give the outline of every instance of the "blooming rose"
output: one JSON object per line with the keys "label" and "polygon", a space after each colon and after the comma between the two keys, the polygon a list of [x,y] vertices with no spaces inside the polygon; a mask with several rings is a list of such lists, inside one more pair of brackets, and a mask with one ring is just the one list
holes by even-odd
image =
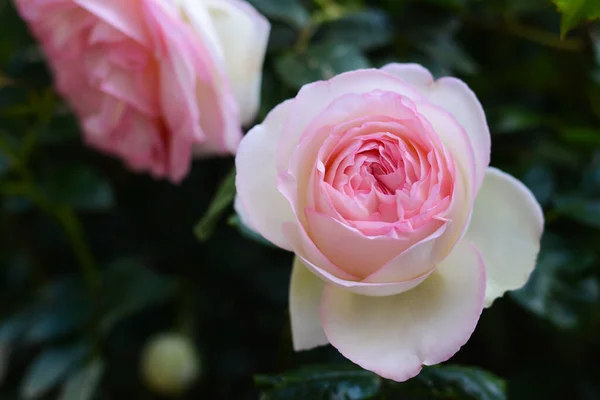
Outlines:
{"label": "blooming rose", "polygon": [[80,119],[87,143],[103,151],[120,156],[131,168],[178,182],[187,175],[193,155],[234,153],[242,136],[240,124],[252,122],[258,109],[262,65],[270,27],[267,21],[246,2],[239,0],[15,0],[18,9],[41,44],[54,74],[58,90],[68,101]]}
{"label": "blooming rose", "polygon": [[543,213],[529,190],[512,176],[489,166],[490,136],[483,109],[473,92],[459,79],[445,78],[435,81],[427,69],[415,64],[391,64],[379,70],[358,70],[304,86],[296,96],[273,109],[262,124],[252,129],[242,141],[236,158],[238,199],[236,206],[244,222],[273,243],[296,254],[291,280],[290,309],[294,348],[299,351],[330,343],[355,363],[386,378],[402,381],[417,375],[422,366],[443,362],[456,353],[472,334],[483,308],[508,290],[523,286],[535,264],[543,225]]}

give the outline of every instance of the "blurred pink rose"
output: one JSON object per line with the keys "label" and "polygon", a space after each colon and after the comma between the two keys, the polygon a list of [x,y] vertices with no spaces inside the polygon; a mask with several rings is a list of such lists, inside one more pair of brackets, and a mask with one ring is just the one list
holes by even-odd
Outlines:
{"label": "blurred pink rose", "polygon": [[294,347],[298,351],[330,343],[355,363],[386,378],[402,381],[417,375],[422,366],[444,362],[457,352],[473,332],[483,308],[506,291],[523,286],[536,262],[543,225],[543,212],[529,190],[512,176],[489,166],[490,136],[483,109],[473,92],[461,81],[451,77],[435,81],[427,69],[415,64],[391,64],[379,70],[358,70],[304,86],[296,96],[273,109],[262,124],[253,128],[242,141],[236,158],[238,198],[235,205],[244,222],[273,243],[296,254],[291,280],[290,307]]}
{"label": "blurred pink rose", "polygon": [[165,177],[176,183],[187,175],[193,155],[227,154],[235,152],[242,136],[241,124],[252,122],[258,109],[262,65],[270,28],[267,21],[243,0],[15,0],[18,9],[41,44],[54,74],[57,88],[68,101],[80,119],[87,143],[101,150],[119,156],[134,170],[150,172],[154,177]]}

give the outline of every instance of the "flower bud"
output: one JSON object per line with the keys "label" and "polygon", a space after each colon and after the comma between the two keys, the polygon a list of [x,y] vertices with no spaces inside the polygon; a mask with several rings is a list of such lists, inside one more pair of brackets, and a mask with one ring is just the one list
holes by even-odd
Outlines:
{"label": "flower bud", "polygon": [[164,333],[152,337],[146,344],[142,353],[141,366],[142,377],[148,387],[154,392],[168,396],[177,396],[187,391],[199,375],[200,371],[200,360],[193,342],[189,337],[175,333]]}

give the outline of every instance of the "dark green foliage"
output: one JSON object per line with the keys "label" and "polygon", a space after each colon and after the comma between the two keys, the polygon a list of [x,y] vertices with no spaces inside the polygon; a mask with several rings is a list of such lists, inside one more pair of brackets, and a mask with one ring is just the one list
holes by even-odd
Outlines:
{"label": "dark green foliage", "polygon": [[386,381],[374,374],[352,365],[333,365],[310,366],[278,375],[259,375],[255,377],[255,384],[262,389],[261,400],[289,400],[296,399],[329,400],[341,399],[350,400],[383,399],[404,399],[408,400],[427,399],[483,400],[506,400],[506,383],[501,379],[488,372],[477,368],[457,366],[441,366],[425,367],[418,376],[404,383],[397,383]]}
{"label": "dark green foliage", "polygon": [[0,1],[0,283],[0,399],[159,399],[142,384],[139,371],[140,351],[148,337],[174,329],[192,335],[202,356],[203,377],[184,399],[249,399],[527,400],[600,399],[600,179],[600,26],[597,0],[250,0],[273,24],[264,68],[260,120],[277,104],[294,95],[303,84],[357,68],[378,67],[393,61],[422,63],[438,77],[451,74],[462,79],[479,95],[492,133],[492,164],[522,179],[545,209],[546,229],[538,265],[526,287],[506,295],[484,313],[472,338],[451,361],[441,366],[425,367],[419,376],[405,383],[393,383],[347,363],[331,346],[296,354],[292,350],[286,309],[291,257],[242,225],[231,207],[235,192],[231,158],[196,161],[190,175],[178,186],[127,171],[120,162],[87,148],[80,139],[78,123],[53,88],[44,59],[9,0]]}

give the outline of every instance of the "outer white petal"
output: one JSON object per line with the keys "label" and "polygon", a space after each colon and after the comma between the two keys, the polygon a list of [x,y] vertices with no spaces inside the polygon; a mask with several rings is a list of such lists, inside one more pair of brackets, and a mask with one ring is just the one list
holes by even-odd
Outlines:
{"label": "outer white petal", "polygon": [[487,168],[483,184],[475,201],[473,213],[466,237],[474,243],[483,256],[487,267],[486,305],[489,306],[497,298],[501,296],[508,290],[514,290],[524,285],[536,264],[544,222],[543,214],[540,206],[533,195],[526,186],[515,178],[495,168]]}
{"label": "outer white petal", "polygon": [[295,221],[296,218],[288,201],[277,189],[278,175],[275,164],[278,139],[288,115],[291,104],[291,99],[280,104],[269,113],[262,124],[256,126],[248,132],[241,141],[236,158],[236,185],[239,207],[244,210],[244,215],[251,228],[276,245],[285,249],[292,250],[282,231],[282,224],[287,221]]}
{"label": "outer white petal", "polygon": [[295,257],[292,273],[290,287],[289,301],[293,346],[296,351],[307,350],[320,346],[325,345],[329,343],[321,325],[320,312],[320,306],[322,294],[325,283],[303,265],[299,259]]}
{"label": "outer white petal", "polygon": [[450,77],[441,78],[436,81],[427,69],[417,64],[403,64],[393,63],[382,67],[383,71],[393,74],[418,88],[422,95],[434,104],[444,109],[454,116],[466,131],[471,141],[474,150],[476,162],[476,189],[480,186],[484,176],[485,170],[489,165],[491,144],[490,134],[484,111],[477,97],[465,83],[458,79]]}
{"label": "outer white petal", "polygon": [[205,1],[189,0],[175,0],[176,5],[179,7],[179,11],[183,20],[189,23],[203,43],[207,46],[210,51],[213,58],[220,67],[223,63],[224,54],[219,43],[219,38],[216,30],[214,26]]}
{"label": "outer white petal", "polygon": [[262,68],[268,42],[270,27],[268,20],[260,14],[246,1],[234,0],[205,0],[224,60],[225,68],[235,97],[240,108],[240,114],[243,125],[248,124],[254,120],[260,104],[260,93],[262,78]]}
{"label": "outer white petal", "polygon": [[432,365],[445,361],[455,354],[466,342],[474,330],[482,310],[485,291],[485,268],[482,258],[472,244],[462,241],[436,271],[414,289],[398,295],[383,297],[371,297],[358,295],[333,285],[327,285],[323,291],[322,310],[322,323],[328,339],[343,355],[355,363],[384,377],[398,381],[404,381],[418,374],[423,365]]}

